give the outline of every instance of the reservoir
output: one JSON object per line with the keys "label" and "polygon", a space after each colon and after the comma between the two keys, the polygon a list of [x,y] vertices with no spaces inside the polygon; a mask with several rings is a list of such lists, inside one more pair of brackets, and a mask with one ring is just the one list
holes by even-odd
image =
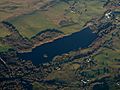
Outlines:
{"label": "reservoir", "polygon": [[68,36],[66,36],[62,38],[55,40],[55,41],[44,44],[33,49],[32,52],[23,53],[19,53],[18,56],[20,59],[27,60],[32,60],[33,64],[38,64],[50,62],[55,56],[65,54],[63,53],[68,53],[68,52],[76,50],[80,48],[87,48],[97,37],[96,33],[93,33],[91,29],[88,27],[78,32],[72,34]]}

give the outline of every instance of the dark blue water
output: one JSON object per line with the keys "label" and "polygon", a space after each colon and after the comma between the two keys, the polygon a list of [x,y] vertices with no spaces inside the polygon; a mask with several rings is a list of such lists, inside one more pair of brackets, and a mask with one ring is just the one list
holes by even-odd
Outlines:
{"label": "dark blue water", "polygon": [[116,6],[116,7],[120,6],[120,3],[116,4],[112,4],[112,6]]}
{"label": "dark blue water", "polygon": [[82,31],[71,34],[73,35],[67,36],[65,37],[54,41],[49,43],[44,44],[35,48],[32,52],[24,53],[19,53],[18,56],[20,59],[28,60],[32,60],[33,64],[37,64],[44,63],[51,61],[56,55],[59,55],[70,52],[71,51],[76,50],[80,48],[85,48],[89,46],[97,37],[98,36],[94,33],[91,32],[93,31],[89,29],[91,28],[86,28],[82,30]]}
{"label": "dark blue water", "polygon": [[119,15],[120,13],[120,11],[115,11],[113,12],[112,13],[112,14],[117,15]]}
{"label": "dark blue water", "polygon": [[94,86],[93,89],[94,90],[109,90],[109,86],[106,84],[98,84]]}

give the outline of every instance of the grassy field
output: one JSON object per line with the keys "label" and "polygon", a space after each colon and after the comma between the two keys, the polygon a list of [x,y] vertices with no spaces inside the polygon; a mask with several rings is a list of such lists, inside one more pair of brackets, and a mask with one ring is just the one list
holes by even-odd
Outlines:
{"label": "grassy field", "polygon": [[12,48],[11,47],[7,45],[2,45],[0,42],[0,52],[4,52],[9,50],[8,49]]}
{"label": "grassy field", "polygon": [[[75,9],[73,10],[69,8],[72,7],[71,4],[68,4],[64,2],[60,2],[51,7],[49,7],[47,11],[45,11],[37,10],[31,13],[24,15],[19,16],[15,18],[9,19],[7,20],[11,23],[16,26],[20,33],[24,36],[30,38],[39,32],[40,32],[46,29],[51,28],[55,28],[65,33],[66,34],[71,34],[71,33],[79,31],[85,24],[86,22],[95,17],[102,15],[105,10],[102,6],[103,6],[103,3],[98,0],[94,0],[87,2],[89,1],[80,0],[80,2],[78,1],[74,7]],[[59,23],[62,21],[66,21],[66,24],[62,26]]]}
{"label": "grassy field", "polygon": [[96,59],[99,64],[99,66],[108,66],[112,68],[120,68],[119,62],[120,58],[120,39],[119,41],[120,37],[119,34],[120,36],[120,32],[118,32],[116,36],[112,36],[112,38],[109,42],[109,43],[105,45],[106,46],[101,48],[99,53],[97,55],[93,55],[93,56],[95,59],[95,61]]}
{"label": "grassy field", "polygon": [[[48,28],[52,28],[56,27],[56,25],[52,23],[47,19],[46,19],[44,15],[41,14],[43,13],[38,12],[34,12],[28,15],[18,16],[20,17],[15,18],[12,20],[9,21],[14,25],[16,25],[14,26],[18,29],[16,30],[19,30],[20,34],[21,34],[26,37],[31,37],[39,32],[43,30]],[[46,27],[47,25],[47,28]]]}
{"label": "grassy field", "polygon": [[100,54],[96,56],[95,57],[95,58],[98,62],[100,66],[108,66],[113,68],[118,67],[120,67],[119,65],[115,65],[119,62],[115,62],[115,59],[120,59],[120,51],[115,51],[110,49],[102,48],[102,52],[100,52]]}
{"label": "grassy field", "polygon": [[4,27],[2,27],[4,26],[0,24],[0,37],[4,37],[11,34],[11,32],[7,29]]}
{"label": "grassy field", "polygon": [[[0,38],[2,38],[6,36],[11,34],[11,33],[8,29],[4,28],[0,23]],[[3,45],[0,40],[0,52],[8,51],[7,50],[11,47],[7,45]]]}

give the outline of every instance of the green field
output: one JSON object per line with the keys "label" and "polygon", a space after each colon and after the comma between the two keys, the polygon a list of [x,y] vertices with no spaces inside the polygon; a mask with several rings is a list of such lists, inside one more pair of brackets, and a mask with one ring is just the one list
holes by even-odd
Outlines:
{"label": "green field", "polygon": [[116,51],[109,49],[103,48],[101,53],[100,51],[100,54],[96,56],[95,57],[95,58],[98,62],[100,66],[108,66],[113,68],[118,67],[116,68],[120,67],[120,66],[115,64],[119,63],[115,61],[115,59],[119,59],[120,57],[120,51]]}
{"label": "green field", "polygon": [[31,37],[41,31],[48,28],[53,28],[56,26],[47,19],[39,12],[33,12],[32,14],[28,15],[18,16],[20,17],[15,18],[12,20],[9,21],[14,25],[16,25],[14,26],[18,29],[16,30],[19,30],[20,34],[21,34],[26,37]]}
{"label": "green field", "polygon": [[4,52],[9,50],[8,49],[12,48],[11,47],[7,45],[2,45],[0,42],[0,52]]}
{"label": "green field", "polygon": [[120,39],[119,41],[120,35],[119,37],[120,33],[120,32],[117,32],[117,35],[115,36],[110,37],[110,36],[106,38],[110,38],[110,41],[107,43],[106,43],[104,47],[100,48],[100,52],[96,55],[93,55],[94,59],[97,60],[98,64],[99,62],[99,66],[108,66],[112,68],[120,68],[119,62],[120,58]]}
{"label": "green field", "polygon": [[4,37],[11,34],[11,32],[7,29],[4,27],[2,27],[4,26],[0,24],[0,37]]}
{"label": "green field", "polygon": [[[1,25],[0,28],[0,38],[2,38],[6,36],[11,34],[11,32],[5,28],[4,29]],[[8,45],[4,45],[6,44],[3,45],[0,40],[0,52],[8,51],[7,50],[11,47]]]}
{"label": "green field", "polygon": [[[104,13],[105,9],[103,8],[103,4],[102,2],[98,0],[86,1],[83,0],[79,2],[79,0],[78,1],[75,6],[74,5],[75,10],[70,9],[71,5],[61,1],[53,6],[48,8],[48,10],[46,11],[37,10],[31,13],[24,15],[19,16],[15,18],[9,19],[7,20],[14,25],[23,36],[30,38],[39,32],[40,32],[46,29],[53,28],[57,29],[65,33],[66,34],[71,34],[71,33],[79,31],[85,24],[85,23],[93,18],[100,16]],[[64,20],[65,21],[66,21],[65,25],[62,25],[62,27],[59,23]],[[72,3],[71,1],[70,3]]]}

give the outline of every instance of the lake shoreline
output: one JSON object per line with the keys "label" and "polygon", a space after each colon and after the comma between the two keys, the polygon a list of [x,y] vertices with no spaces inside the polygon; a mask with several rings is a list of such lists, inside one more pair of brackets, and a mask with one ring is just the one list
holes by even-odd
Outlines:
{"label": "lake shoreline", "polygon": [[83,27],[80,31],[71,33],[72,34],[68,34],[64,35],[66,34],[60,35],[59,36],[47,41],[43,42],[37,42],[37,44],[36,44],[31,48],[27,50],[18,51],[18,53],[27,53],[32,52],[32,50],[42,45],[53,42],[56,40],[64,38],[72,35],[76,33],[80,32],[86,28],[89,28],[89,25],[87,25]]}
{"label": "lake shoreline", "polygon": [[32,52],[32,50],[44,44],[50,43],[51,42],[55,42],[53,41],[66,37],[64,36],[69,36],[67,35],[61,35],[57,37],[52,39],[53,40],[49,40],[45,42],[38,42],[38,44],[36,44],[31,48],[27,50],[18,51],[18,53],[27,53]]}
{"label": "lake shoreline", "polygon": [[[97,34],[93,33],[91,29],[89,27],[85,28],[79,31],[80,32],[73,33],[70,35],[63,35],[58,38],[57,36],[58,39],[54,39],[47,42],[43,44],[39,43],[35,46],[34,47],[32,50],[32,52],[22,52],[20,53],[18,52],[19,59],[21,56],[21,59],[28,60],[40,61],[40,62],[40,63],[48,61],[51,61],[55,56],[64,54],[65,53],[75,50],[79,49],[80,48],[86,48],[97,38]],[[45,57],[43,56],[47,56],[47,58]],[[44,60],[46,61],[41,61],[42,60]],[[41,59],[39,60],[37,59]]]}

